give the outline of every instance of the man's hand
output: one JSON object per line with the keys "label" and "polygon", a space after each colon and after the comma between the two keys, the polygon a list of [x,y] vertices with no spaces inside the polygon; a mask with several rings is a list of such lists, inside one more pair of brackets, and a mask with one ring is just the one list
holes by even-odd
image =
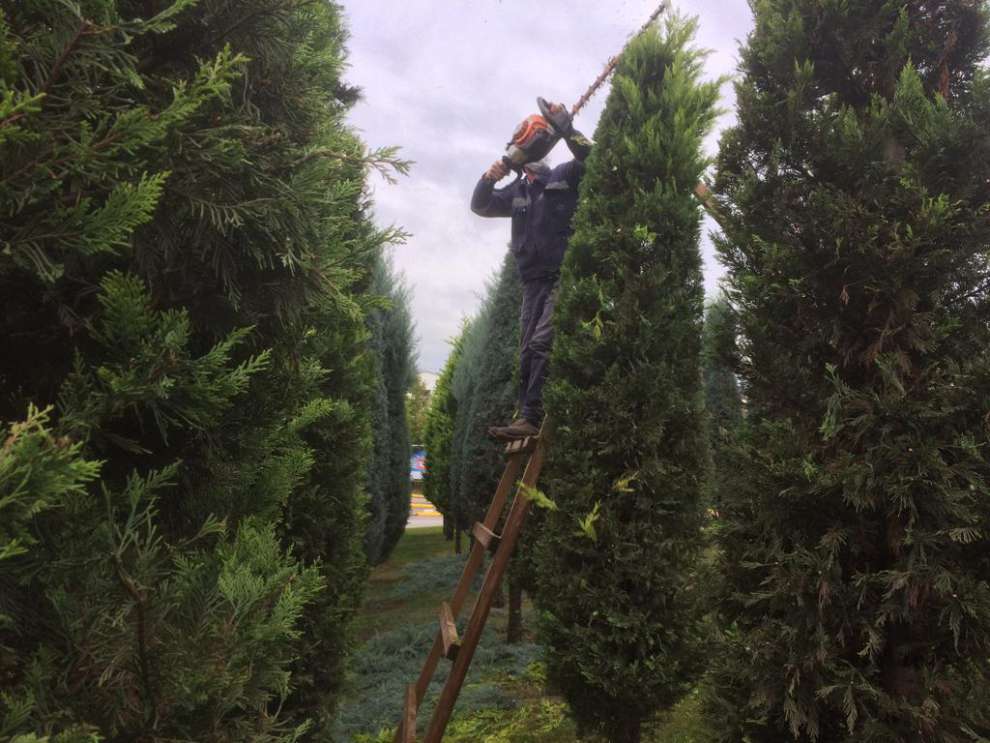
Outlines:
{"label": "man's hand", "polygon": [[550,103],[549,108],[550,115],[548,118],[549,122],[560,136],[565,138],[570,136],[573,131],[572,117],[565,105],[560,103]]}
{"label": "man's hand", "polygon": [[509,173],[510,168],[501,158],[494,163],[490,167],[485,173],[483,177],[487,180],[493,182],[493,183],[498,181]]}

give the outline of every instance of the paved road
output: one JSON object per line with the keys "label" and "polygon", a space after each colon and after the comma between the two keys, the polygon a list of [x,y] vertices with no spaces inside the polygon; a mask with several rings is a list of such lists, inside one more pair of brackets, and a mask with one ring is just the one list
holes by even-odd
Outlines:
{"label": "paved road", "polygon": [[410,529],[431,527],[442,526],[443,522],[442,516],[411,516],[408,522],[406,528]]}

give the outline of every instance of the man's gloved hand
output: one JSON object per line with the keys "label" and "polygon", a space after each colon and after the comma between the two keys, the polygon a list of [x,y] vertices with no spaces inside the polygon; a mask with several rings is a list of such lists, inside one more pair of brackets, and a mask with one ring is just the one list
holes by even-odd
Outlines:
{"label": "man's gloved hand", "polygon": [[493,163],[483,176],[485,179],[494,183],[498,181],[509,173],[510,168],[501,158]]}
{"label": "man's gloved hand", "polygon": [[566,106],[560,103],[551,103],[549,106],[549,114],[548,121],[557,133],[563,138],[569,137],[573,132],[573,126],[572,117]]}

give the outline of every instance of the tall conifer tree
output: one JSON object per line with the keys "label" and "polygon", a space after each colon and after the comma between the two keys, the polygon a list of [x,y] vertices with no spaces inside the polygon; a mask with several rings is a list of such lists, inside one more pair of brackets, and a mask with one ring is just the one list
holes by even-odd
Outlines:
{"label": "tall conifer tree", "polygon": [[707,307],[705,313],[702,354],[706,422],[711,463],[711,467],[706,486],[706,505],[717,511],[723,491],[730,486],[732,469],[730,452],[742,421],[742,402],[736,371],[738,366],[737,325],[732,307],[724,295],[720,295],[717,300]]}
{"label": "tall conifer tree", "polygon": [[719,659],[715,720],[727,741],[970,741],[987,735],[987,711],[968,692],[988,685],[990,649],[988,422],[990,390],[987,246],[990,242],[990,92],[982,62],[988,53],[988,15],[986,2],[814,2],[810,0],[763,0],[754,3],[755,27],[742,53],[738,125],[723,136],[717,186],[725,208],[725,239],[720,246],[741,325],[748,417],[733,486],[722,506],[721,544],[728,584],[721,604],[728,642]]}
{"label": "tall conifer tree", "polygon": [[450,465],[454,434],[454,423],[457,413],[457,400],[453,393],[453,378],[463,353],[464,340],[471,324],[466,320],[460,332],[450,343],[451,350],[440,374],[433,392],[427,417],[425,438],[426,450],[426,471],[424,475],[424,495],[444,515],[445,526],[449,531],[448,536],[452,536],[453,524]]}
{"label": "tall conifer tree", "polygon": [[450,511],[455,528],[455,549],[459,553],[461,549],[460,535],[471,528],[476,498],[474,493],[465,493],[461,484],[471,464],[464,456],[464,442],[468,438],[471,427],[471,411],[475,397],[479,392],[479,375],[488,323],[481,311],[465,329],[460,356],[452,376],[451,387],[456,406],[456,413],[453,420],[449,465]]}
{"label": "tall conifer tree", "polygon": [[410,309],[409,290],[393,268],[389,267],[387,296],[389,303],[384,322],[384,352],[382,369],[385,375],[388,405],[389,429],[387,442],[388,458],[386,501],[387,505],[381,560],[390,554],[404,532],[410,511],[410,444],[406,405],[408,394],[416,374],[416,363],[414,330]]}
{"label": "tall conifer tree", "polygon": [[403,533],[409,516],[410,502],[409,458],[410,448],[406,403],[415,375],[414,341],[408,290],[386,255],[379,255],[375,262],[370,292],[382,302],[382,306],[370,310],[368,320],[374,371],[374,387],[372,412],[373,448],[368,477],[369,518],[365,539],[365,549],[369,560],[375,565],[386,559]]}
{"label": "tall conifer tree", "polygon": [[544,483],[559,510],[550,512],[540,545],[539,600],[544,610],[549,671],[584,730],[599,730],[618,743],[638,742],[643,721],[678,698],[693,675],[693,618],[687,577],[700,549],[700,500],[705,459],[700,360],[703,296],[699,248],[699,208],[691,192],[705,165],[700,146],[714,119],[719,83],[700,83],[703,55],[688,47],[696,24],[672,19],[663,28],[653,27],[631,42],[617,70],[581,187],[581,200],[562,274],[547,402],[548,418],[554,426]]}
{"label": "tall conifer tree", "polygon": [[390,235],[371,228],[363,189],[365,166],[390,155],[368,157],[342,120],[356,93],[341,81],[345,35],[337,6],[280,0],[50,3],[5,3],[0,21],[0,356],[0,414],[9,448],[0,449],[0,502],[6,503],[11,474],[52,460],[57,475],[64,456],[99,467],[13,491],[14,502],[40,501],[13,531],[17,546],[0,565],[0,657],[6,694],[0,701],[3,735],[78,727],[110,739],[291,740],[332,714],[350,618],[359,602],[365,567],[360,551],[363,472],[370,445],[362,273]]}
{"label": "tall conifer tree", "polygon": [[458,489],[467,526],[483,518],[505,465],[503,450],[487,434],[489,427],[506,422],[512,415],[518,398],[516,371],[518,367],[519,325],[519,311],[522,290],[514,257],[507,253],[498,273],[489,284],[485,300],[473,326],[477,335],[472,354],[463,361],[472,376],[471,396],[460,404],[459,415],[464,415],[461,438],[457,443],[456,456],[460,460]]}

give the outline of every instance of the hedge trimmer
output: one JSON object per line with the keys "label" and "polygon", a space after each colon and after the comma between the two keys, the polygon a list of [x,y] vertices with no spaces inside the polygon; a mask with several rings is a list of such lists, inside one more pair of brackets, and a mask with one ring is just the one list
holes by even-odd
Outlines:
{"label": "hedge trimmer", "polygon": [[[550,122],[554,116],[549,104],[543,97],[537,97],[537,105],[540,113],[528,116],[517,128],[506,148],[507,152],[503,159],[506,165],[518,172],[525,164],[542,160],[562,138]],[[585,92],[571,108],[570,113],[572,117],[577,115],[601,87],[617,67],[629,43],[648,29],[666,9],[668,3],[664,0],[635,34],[630,39],[619,54],[609,59],[601,74],[596,78]],[[710,190],[704,182],[699,182],[694,190],[695,195],[702,205],[717,222],[722,222]]]}
{"label": "hedge trimmer", "polygon": [[[543,97],[537,97],[537,105],[540,113],[529,116],[519,125],[507,147],[507,154],[502,158],[507,165],[517,170],[526,164],[543,159],[553,148],[561,138],[550,122],[553,118],[549,103]],[[634,34],[620,53],[610,59],[601,73],[572,107],[570,113],[572,117],[577,115],[600,88],[619,64],[628,44],[651,26],[667,7],[667,1],[663,0],[644,25]]]}

